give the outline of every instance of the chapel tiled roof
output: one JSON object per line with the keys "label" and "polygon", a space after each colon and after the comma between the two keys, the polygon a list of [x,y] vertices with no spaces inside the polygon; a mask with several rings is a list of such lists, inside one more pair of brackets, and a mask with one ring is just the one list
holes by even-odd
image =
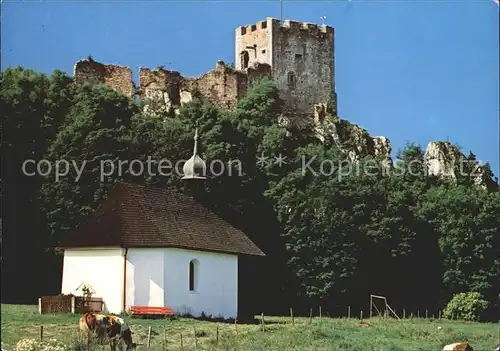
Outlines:
{"label": "chapel tiled roof", "polygon": [[117,246],[128,248],[168,247],[239,254],[265,256],[263,252],[240,230],[231,225],[191,197],[172,189],[149,187],[125,183],[118,183],[110,191],[107,198],[97,212],[87,221],[68,234],[66,238],[57,246],[60,248],[110,246]]}

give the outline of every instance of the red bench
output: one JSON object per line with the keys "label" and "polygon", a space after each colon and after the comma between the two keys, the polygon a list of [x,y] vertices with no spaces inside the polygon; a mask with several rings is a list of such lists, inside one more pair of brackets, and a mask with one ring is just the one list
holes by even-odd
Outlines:
{"label": "red bench", "polygon": [[165,307],[138,306],[131,306],[130,308],[131,316],[134,317],[165,317],[167,316],[172,317],[174,314],[171,308]]}

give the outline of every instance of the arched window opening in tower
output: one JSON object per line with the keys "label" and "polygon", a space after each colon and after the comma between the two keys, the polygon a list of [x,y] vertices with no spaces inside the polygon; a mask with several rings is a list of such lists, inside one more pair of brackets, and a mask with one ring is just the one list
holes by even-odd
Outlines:
{"label": "arched window opening in tower", "polygon": [[291,89],[295,88],[296,82],[296,78],[294,72],[288,72],[288,84]]}
{"label": "arched window opening in tower", "polygon": [[243,69],[248,68],[249,60],[249,55],[248,51],[243,51],[241,54],[241,61],[242,67]]}

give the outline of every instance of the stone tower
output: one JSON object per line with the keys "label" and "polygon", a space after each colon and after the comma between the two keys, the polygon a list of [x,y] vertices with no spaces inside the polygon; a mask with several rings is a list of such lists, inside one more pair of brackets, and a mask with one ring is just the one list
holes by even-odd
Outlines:
{"label": "stone tower", "polygon": [[245,70],[260,62],[271,66],[271,74],[285,104],[285,110],[301,114],[312,114],[315,105],[322,104],[336,116],[337,107],[334,76],[334,28],[326,25],[319,26],[311,23],[303,23],[287,20],[281,25],[280,20],[271,18],[265,20],[252,25],[243,26],[236,28],[235,59],[235,65],[237,70]]}

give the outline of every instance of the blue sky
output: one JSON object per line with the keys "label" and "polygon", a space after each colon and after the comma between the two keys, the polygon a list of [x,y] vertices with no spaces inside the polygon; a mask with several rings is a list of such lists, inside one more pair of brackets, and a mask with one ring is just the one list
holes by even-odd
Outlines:
{"label": "blue sky", "polygon": [[[424,146],[431,140],[449,140],[460,145],[467,154],[471,149],[481,161],[490,161],[495,173],[499,174],[499,54],[498,50],[499,8],[492,0],[434,1],[397,0],[393,1],[284,1],[284,19],[321,23],[320,16],[327,16],[326,23],[335,27],[336,81],[340,117],[362,126],[373,135],[385,135],[391,140],[394,153],[409,140]],[[75,62],[91,54],[97,61],[130,66],[137,78],[137,68],[162,66],[179,71],[185,76],[196,76],[214,68],[217,60],[234,62],[234,29],[240,25],[251,24],[269,17],[280,17],[280,1],[160,1],[14,1],[4,0],[2,7],[2,69],[19,65],[49,74],[56,68],[71,74]]]}

